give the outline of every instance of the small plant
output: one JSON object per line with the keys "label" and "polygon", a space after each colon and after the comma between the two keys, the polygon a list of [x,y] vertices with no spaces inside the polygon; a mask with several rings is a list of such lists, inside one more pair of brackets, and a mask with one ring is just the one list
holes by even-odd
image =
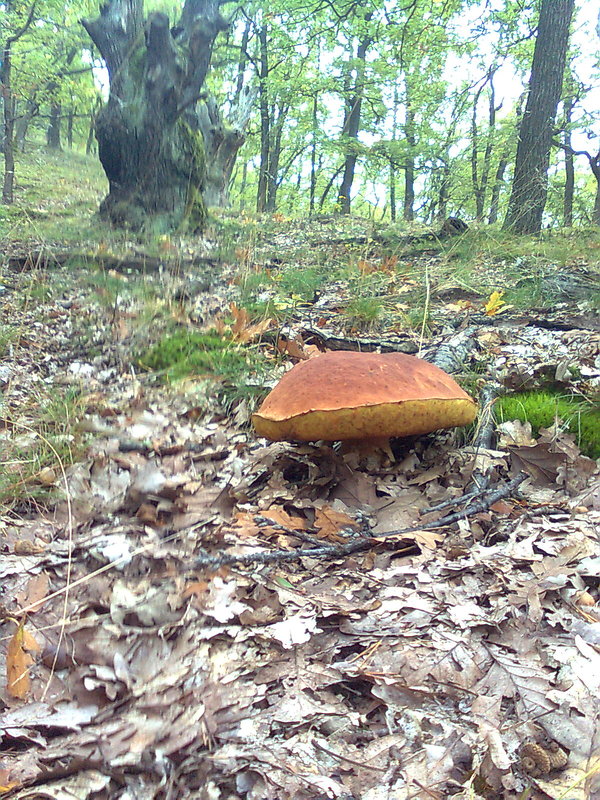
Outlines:
{"label": "small plant", "polygon": [[63,470],[81,455],[83,443],[75,425],[82,413],[82,405],[78,392],[72,391],[61,397],[50,395],[37,398],[26,419],[8,418],[4,412],[0,423],[0,434],[2,438],[2,458],[0,462],[0,503],[9,507],[32,501],[47,503],[62,484]]}
{"label": "small plant", "polygon": [[322,287],[325,281],[325,275],[322,269],[311,267],[301,269],[297,268],[289,269],[282,273],[279,283],[279,292],[285,295],[297,296],[304,301],[312,301],[317,290]]}
{"label": "small plant", "polygon": [[11,344],[18,338],[18,332],[15,327],[8,325],[0,325],[0,358],[5,357],[9,352]]}
{"label": "small plant", "polygon": [[350,302],[345,310],[350,324],[356,327],[367,329],[371,327],[381,318],[384,307],[383,299],[379,297],[357,297]]}
{"label": "small plant", "polygon": [[532,391],[503,396],[496,401],[495,410],[497,418],[501,421],[517,419],[530,424],[536,436],[541,428],[549,428],[558,418],[562,421],[568,431],[574,435],[582,453],[594,459],[600,458],[600,407],[575,396],[556,393],[548,391]]}

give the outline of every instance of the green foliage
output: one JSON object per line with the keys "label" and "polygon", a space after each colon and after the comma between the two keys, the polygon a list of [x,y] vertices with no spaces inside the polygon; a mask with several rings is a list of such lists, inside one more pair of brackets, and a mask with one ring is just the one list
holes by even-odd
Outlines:
{"label": "green foliage", "polygon": [[287,295],[297,296],[305,301],[312,301],[316,292],[324,285],[326,278],[326,273],[322,268],[314,267],[308,267],[299,269],[295,266],[284,271],[281,276],[279,282],[279,290],[284,296]]}
{"label": "green foliage", "polygon": [[502,396],[496,401],[495,410],[497,418],[501,421],[517,419],[531,424],[533,432],[537,435],[541,428],[547,428],[554,424],[556,420],[560,420],[575,438],[583,454],[595,459],[600,458],[600,405],[590,403],[577,396],[547,391],[532,391]]}
{"label": "green foliage", "polygon": [[350,325],[363,329],[367,329],[373,326],[379,320],[383,313],[384,305],[382,298],[365,296],[365,297],[355,297],[348,305],[345,312]]}
{"label": "green foliage", "polygon": [[260,359],[254,351],[236,344],[215,332],[201,333],[181,328],[173,333],[167,334],[139,359],[141,366],[149,370],[160,372],[169,380],[178,380],[189,376],[238,382],[258,370],[261,365]]}
{"label": "green foliage", "polygon": [[48,503],[62,486],[63,469],[81,457],[83,450],[83,439],[77,428],[77,423],[83,412],[81,398],[75,389],[59,395],[48,393],[32,397],[30,406],[23,417],[15,418],[2,408],[2,427],[11,434],[2,436],[2,456],[0,460],[0,503],[6,507],[13,507],[29,501]]}

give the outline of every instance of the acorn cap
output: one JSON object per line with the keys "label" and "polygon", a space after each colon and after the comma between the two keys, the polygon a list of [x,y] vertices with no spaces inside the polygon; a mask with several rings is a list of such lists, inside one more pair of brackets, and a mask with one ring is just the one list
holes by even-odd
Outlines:
{"label": "acorn cap", "polygon": [[300,362],[284,375],[251,418],[258,435],[277,441],[354,440],[418,435],[441,429],[470,424],[477,415],[477,404],[448,374],[434,365],[416,357],[398,353],[386,354],[334,351]]}

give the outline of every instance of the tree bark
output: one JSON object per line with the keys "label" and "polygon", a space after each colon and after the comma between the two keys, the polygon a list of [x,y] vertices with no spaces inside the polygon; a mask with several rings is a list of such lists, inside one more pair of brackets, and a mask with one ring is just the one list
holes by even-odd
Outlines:
{"label": "tree bark", "polygon": [[264,212],[266,208],[268,174],[269,164],[270,118],[268,91],[266,82],[269,72],[266,25],[262,25],[258,32],[260,54],[259,69],[259,98],[260,120],[260,156],[259,177],[257,189],[257,196],[256,209],[258,213]]}
{"label": "tree bark", "polygon": [[561,93],[569,34],[569,28],[574,6],[574,0],[542,0],[526,108],[521,123],[511,195],[503,227],[516,233],[532,234],[540,231],[547,193],[547,176],[555,116]]}
{"label": "tree bark", "polygon": [[565,182],[563,202],[563,224],[567,227],[573,226],[573,210],[575,179],[574,157],[571,138],[571,131],[570,127],[572,119],[572,112],[575,99],[571,96],[566,99],[564,104],[565,128],[563,135],[565,166]]}
{"label": "tree bark", "polygon": [[62,107],[60,103],[52,103],[50,109],[50,115],[46,138],[48,149],[58,151],[62,150],[61,141],[61,125]]}
{"label": "tree bark", "polygon": [[[16,111],[16,101],[12,89],[12,45],[26,33],[34,20],[36,4],[32,2],[27,18],[21,27],[10,36],[6,37],[2,51],[2,61],[0,65],[0,91],[2,95],[4,114],[3,118],[4,128],[2,142],[2,148],[4,155],[4,172],[2,196],[2,203],[11,205],[14,201],[14,185],[15,167],[14,150],[15,146],[14,139],[14,134]],[[5,15],[11,11],[11,1],[7,0],[4,7]]]}
{"label": "tree bark", "polygon": [[587,151],[579,151],[575,150],[570,146],[558,141],[553,141],[554,145],[564,150],[566,154],[571,156],[582,155],[586,157],[593,175],[596,182],[596,188],[594,204],[592,215],[593,224],[600,225],[600,150],[594,155]]}
{"label": "tree bark", "polygon": [[498,221],[499,203],[501,190],[504,184],[504,176],[508,163],[508,152],[505,150],[501,155],[497,166],[492,187],[488,224],[494,224]]}
{"label": "tree bark", "polygon": [[[358,44],[356,58],[355,78],[351,97],[346,99],[346,110],[342,134],[346,140],[346,153],[341,184],[338,192],[340,209],[342,213],[349,214],[351,206],[351,191],[353,183],[357,158],[358,133],[360,129],[362,100],[364,89],[366,53],[373,39],[368,35],[364,35]],[[368,13],[365,17],[365,22],[370,20],[372,13]]]}
{"label": "tree bark", "polygon": [[[483,221],[486,195],[488,188],[490,170],[497,109],[495,105],[494,75],[497,68],[492,66],[488,72],[485,80],[475,95],[473,106],[472,123],[471,172],[476,205],[476,218],[478,222]],[[479,141],[479,132],[477,122],[477,108],[479,99],[483,90],[489,82],[488,115],[488,129],[486,135],[486,142],[482,159],[480,164]]]}
{"label": "tree bark", "polygon": [[100,206],[101,215],[116,225],[157,233],[173,230],[200,231],[205,224],[206,210],[202,194],[206,173],[203,142],[199,130],[190,124],[209,67],[214,39],[228,26],[219,11],[220,0],[186,0],[178,24],[171,28],[166,14],[154,11],[144,23],[141,0],[108,0],[97,19],[81,21],[106,62],[110,83],[109,100],[96,117],[96,134],[99,156],[109,182],[109,193]]}
{"label": "tree bark", "polygon": [[206,205],[224,208],[230,206],[229,187],[237,155],[246,138],[245,130],[247,126],[256,94],[252,89],[246,88],[236,96],[236,103],[227,122],[222,119],[220,110],[212,97],[199,105],[197,112],[198,124],[203,138],[206,155],[206,175],[203,195]]}
{"label": "tree bark", "polygon": [[415,179],[415,155],[414,153],[416,145],[415,126],[415,113],[411,103],[407,83],[406,112],[406,116],[404,128],[406,140],[409,146],[409,152],[406,158],[404,166],[404,188],[403,211],[403,219],[410,222],[414,220],[414,213],[415,191],[414,185]]}
{"label": "tree bark", "polygon": [[25,152],[26,141],[28,129],[31,122],[39,113],[39,105],[35,99],[29,98],[26,102],[24,111],[18,115],[15,132],[15,143],[20,152]]}

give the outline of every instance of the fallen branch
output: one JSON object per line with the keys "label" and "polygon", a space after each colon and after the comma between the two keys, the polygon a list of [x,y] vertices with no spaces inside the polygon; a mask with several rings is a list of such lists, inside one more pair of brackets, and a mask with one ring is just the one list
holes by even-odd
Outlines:
{"label": "fallen branch", "polygon": [[[193,569],[206,567],[217,569],[223,566],[237,564],[242,566],[259,565],[296,561],[306,558],[339,558],[353,553],[372,549],[381,544],[381,541],[393,536],[402,536],[428,529],[444,527],[488,508],[500,499],[509,496],[525,479],[526,475],[520,474],[509,482],[498,488],[485,494],[479,502],[475,503],[460,511],[439,519],[408,528],[389,531],[374,536],[368,531],[340,531],[354,537],[351,541],[337,545],[324,545],[292,550],[277,550],[241,555],[226,554],[214,555],[203,553],[194,560]],[[278,524],[278,529],[283,529],[289,535],[299,537],[299,532]],[[417,549],[415,545],[405,548],[406,555]]]}
{"label": "fallen branch", "polygon": [[[493,404],[500,391],[500,386],[493,384],[486,384],[480,392],[479,401],[480,409],[479,424],[473,444],[476,453],[480,450],[489,450],[492,444],[495,427],[495,419],[493,411]],[[474,486],[462,495],[439,503],[420,512],[424,515],[469,502],[477,497],[483,496],[489,485],[491,474],[475,469],[472,474],[470,483]]]}

